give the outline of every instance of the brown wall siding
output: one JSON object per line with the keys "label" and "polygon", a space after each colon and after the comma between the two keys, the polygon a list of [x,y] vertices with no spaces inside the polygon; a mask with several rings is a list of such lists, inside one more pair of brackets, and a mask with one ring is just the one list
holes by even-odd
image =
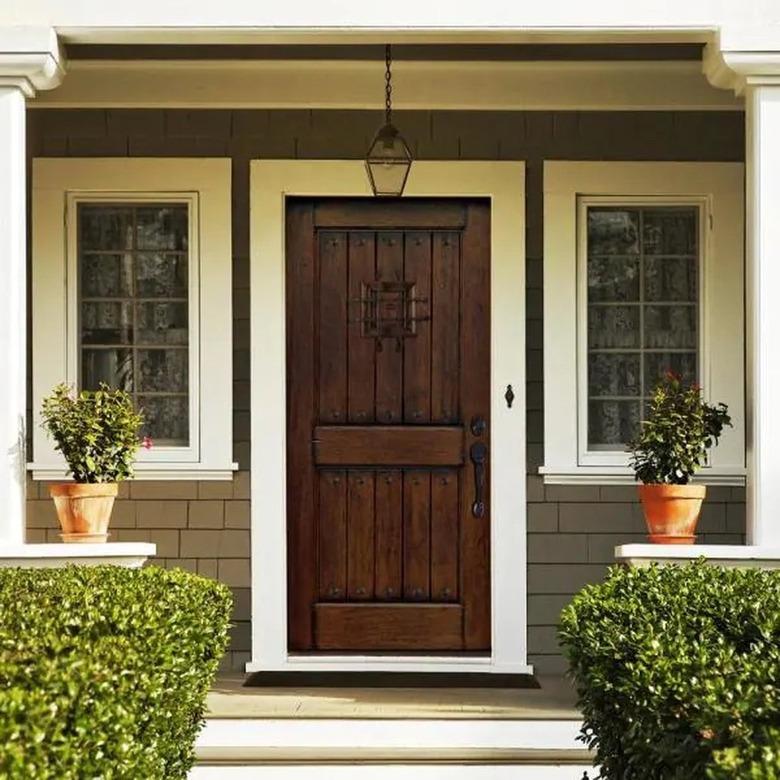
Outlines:
{"label": "brown wall siding", "polygon": [[[582,585],[602,577],[615,544],[643,539],[643,524],[632,487],[544,486],[536,472],[543,459],[542,310],[542,167],[544,159],[742,161],[744,153],[743,114],[726,112],[399,112],[396,119],[419,159],[515,159],[527,161],[527,376],[529,649],[530,659],[542,673],[563,669],[554,633],[559,611]],[[381,118],[379,112],[284,110],[33,110],[29,112],[29,156],[229,156],[233,159],[234,455],[241,468],[233,483],[191,482],[138,482],[124,488],[113,519],[114,540],[151,540],[158,544],[159,564],[181,566],[224,580],[236,595],[235,628],[227,665],[240,670],[249,656],[249,224],[249,161],[254,158],[360,158]],[[713,488],[700,525],[706,543],[742,542],[744,530],[744,490]],[[44,485],[29,485],[28,538],[33,541],[56,538],[56,521]]]}

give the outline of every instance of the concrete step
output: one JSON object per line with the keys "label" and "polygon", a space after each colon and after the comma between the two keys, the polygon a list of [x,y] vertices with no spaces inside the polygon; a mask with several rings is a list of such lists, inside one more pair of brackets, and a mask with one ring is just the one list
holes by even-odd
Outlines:
{"label": "concrete step", "polygon": [[402,780],[580,780],[591,767],[591,755],[577,739],[582,721],[569,683],[561,678],[540,678],[538,687],[525,689],[489,688],[247,687],[242,677],[219,679],[209,695],[207,720],[196,746],[197,763],[190,780]]}
{"label": "concrete step", "polygon": [[591,779],[597,774],[589,764],[562,764],[553,762],[549,763],[507,764],[371,764],[325,765],[313,764],[253,765],[198,765],[191,771],[190,780],[519,780],[581,780],[589,770]]}
{"label": "concrete step", "polygon": [[581,780],[583,773],[591,768],[591,755],[576,739],[581,724],[577,720],[445,719],[440,720],[380,719],[311,719],[213,718],[208,720],[197,744],[197,765],[191,775],[191,780],[244,780],[250,778],[266,780],[350,780],[354,777],[394,780],[408,777],[423,780],[507,779],[520,780]]}

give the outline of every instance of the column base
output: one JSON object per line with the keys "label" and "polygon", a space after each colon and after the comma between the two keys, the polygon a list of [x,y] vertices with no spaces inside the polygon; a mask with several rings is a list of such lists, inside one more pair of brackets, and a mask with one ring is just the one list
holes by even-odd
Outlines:
{"label": "column base", "polygon": [[156,555],[156,545],[152,543],[128,542],[115,542],[117,543],[91,544],[41,543],[35,544],[0,544],[0,568],[60,568],[70,565],[90,566],[111,565],[129,568],[140,568],[148,558]]}
{"label": "column base", "polygon": [[747,545],[646,544],[637,543],[615,546],[615,560],[619,563],[645,568],[653,563],[664,564],[684,564],[704,557],[709,564],[733,568],[749,568],[780,569],[780,548]]}

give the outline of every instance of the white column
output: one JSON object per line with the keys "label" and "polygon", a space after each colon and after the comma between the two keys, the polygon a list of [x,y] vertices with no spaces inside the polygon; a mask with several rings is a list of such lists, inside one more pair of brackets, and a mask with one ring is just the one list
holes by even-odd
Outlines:
{"label": "white column", "polygon": [[18,86],[0,86],[0,273],[3,281],[0,299],[0,546],[24,542],[25,503],[26,331],[26,227],[25,96]]}
{"label": "white column", "polygon": [[26,99],[34,97],[36,90],[54,88],[63,78],[62,59],[56,34],[51,28],[20,27],[0,28],[0,550],[22,544],[25,534],[25,502],[26,456],[25,450],[27,293],[26,284],[26,172],[25,125]]}
{"label": "white column", "polygon": [[747,208],[746,243],[747,410],[748,456],[747,525],[748,544],[780,548],[780,84],[748,84],[745,89],[746,109],[746,204]]}

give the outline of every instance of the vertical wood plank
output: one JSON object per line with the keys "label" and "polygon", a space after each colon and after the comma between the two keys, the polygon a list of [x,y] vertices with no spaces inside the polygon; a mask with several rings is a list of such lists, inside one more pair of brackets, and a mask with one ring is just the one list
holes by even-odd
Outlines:
{"label": "vertical wood plank", "polygon": [[348,421],[354,423],[363,424],[374,421],[375,355],[376,349],[375,340],[363,335],[363,326],[359,320],[364,314],[360,301],[364,291],[364,284],[375,280],[375,234],[371,232],[350,232],[348,243],[349,305],[348,348]]}
{"label": "vertical wood plank", "polygon": [[403,537],[404,559],[404,598],[414,601],[428,600],[430,595],[430,471],[412,470],[404,473],[403,499],[404,503],[404,526]]}
{"label": "vertical wood plank", "polygon": [[345,601],[347,586],[347,474],[344,470],[320,471],[319,482],[319,559],[318,572],[320,600],[333,601]]}
{"label": "vertical wood plank", "polygon": [[367,471],[351,471],[348,475],[347,595],[350,600],[371,600],[374,595],[374,474]]}
{"label": "vertical wood plank", "polygon": [[453,423],[459,420],[459,369],[460,333],[459,302],[460,264],[460,234],[455,232],[434,232],[432,242],[432,291],[431,312],[432,354],[431,377],[431,421],[435,423]]}
{"label": "vertical wood plank", "polygon": [[347,233],[322,231],[319,237],[319,420],[337,424],[346,422],[347,413]]}
{"label": "vertical wood plank", "polygon": [[[466,443],[468,448],[477,439],[468,429],[471,417],[481,415],[487,422],[487,431],[478,439],[490,446],[490,216],[489,204],[471,203],[467,210],[467,225],[462,235],[461,250],[461,360],[460,367],[461,413],[467,432]],[[471,509],[475,494],[474,470],[469,465],[462,469],[460,510],[461,514],[461,533],[460,572],[461,598],[464,609],[464,645],[466,649],[481,650],[490,648],[491,636],[490,566],[490,453],[486,471],[486,514],[481,518],[473,517]]]}
{"label": "vertical wood plank", "polygon": [[403,515],[402,492],[402,472],[397,470],[377,472],[375,486],[375,595],[378,600],[398,601],[402,593],[402,527]]}
{"label": "vertical wood plank", "polygon": [[[403,345],[398,349],[396,339],[386,338],[381,341],[382,350],[376,353],[376,421],[386,424],[391,423],[400,423],[402,419],[403,383]],[[399,282],[403,280],[403,232],[382,231],[377,234],[376,252],[377,256],[377,279],[381,281],[392,281]]]}
{"label": "vertical wood plank", "polygon": [[458,472],[455,469],[431,473],[431,597],[433,601],[454,602],[459,598],[458,578],[459,552],[459,497]]}
{"label": "vertical wood plank", "polygon": [[316,423],[315,332],[316,247],[312,204],[291,203],[288,208],[286,226],[286,357],[288,392],[287,425],[287,543],[288,589],[288,644],[292,649],[307,650],[313,647],[311,604],[316,597],[317,545],[316,507],[317,503],[317,481],[311,453],[311,434]]}
{"label": "vertical wood plank", "polygon": [[[431,324],[429,318],[415,323],[415,335],[404,339],[404,422],[414,424],[429,423],[431,415]],[[413,311],[416,315],[428,317],[430,313],[431,295],[431,234],[427,231],[410,231],[405,234],[404,265],[404,278],[406,282],[414,284],[413,296],[421,300],[413,303]]]}

